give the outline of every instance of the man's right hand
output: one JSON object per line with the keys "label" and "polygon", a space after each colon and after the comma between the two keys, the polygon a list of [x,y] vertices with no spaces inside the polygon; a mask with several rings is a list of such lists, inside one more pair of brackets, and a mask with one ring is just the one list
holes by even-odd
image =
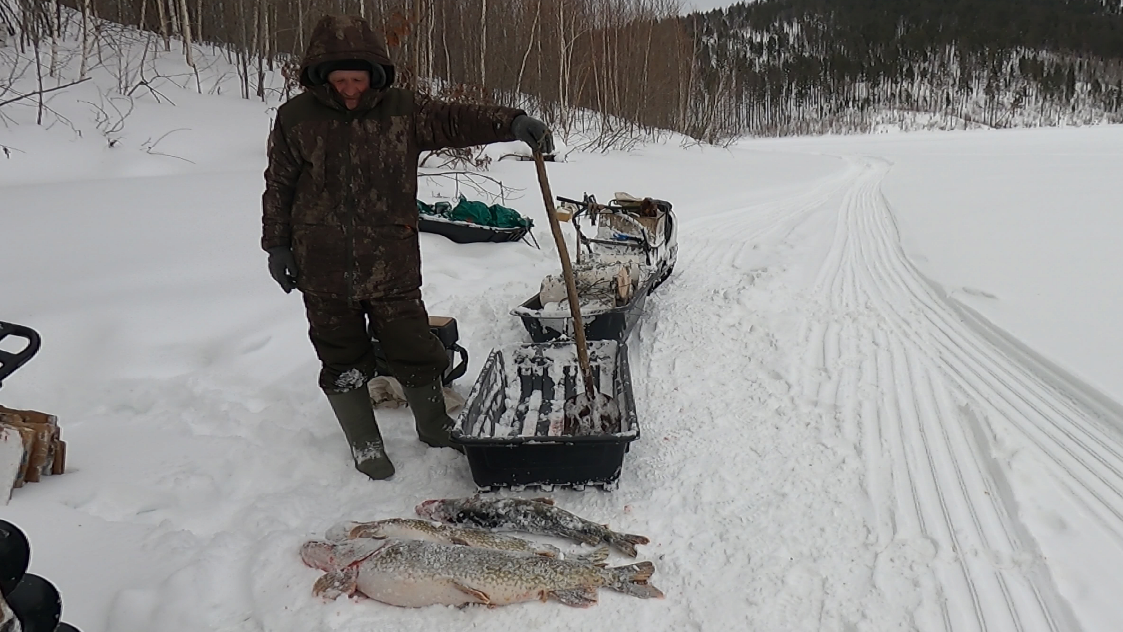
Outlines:
{"label": "man's right hand", "polygon": [[511,128],[512,134],[518,139],[528,144],[534,150],[546,154],[554,153],[554,148],[550,131],[544,122],[524,114],[520,114],[512,121]]}
{"label": "man's right hand", "polygon": [[298,271],[292,249],[286,245],[268,249],[268,265],[270,273],[273,278],[287,294],[297,287]]}

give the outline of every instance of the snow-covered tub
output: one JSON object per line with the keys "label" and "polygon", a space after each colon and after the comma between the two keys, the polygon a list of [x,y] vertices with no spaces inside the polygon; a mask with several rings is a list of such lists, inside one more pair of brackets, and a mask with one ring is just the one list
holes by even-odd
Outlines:
{"label": "snow-covered tub", "polygon": [[451,433],[453,442],[464,447],[475,483],[483,491],[504,488],[520,489],[526,486],[537,486],[548,490],[557,485],[581,489],[591,484],[607,490],[615,489],[621,472],[624,455],[639,434],[626,345],[612,340],[588,342],[590,362],[599,391],[613,398],[620,411],[621,427],[610,433],[581,436],[563,435],[563,407],[566,399],[584,391],[574,343],[542,343],[507,346],[493,350],[472,389]]}

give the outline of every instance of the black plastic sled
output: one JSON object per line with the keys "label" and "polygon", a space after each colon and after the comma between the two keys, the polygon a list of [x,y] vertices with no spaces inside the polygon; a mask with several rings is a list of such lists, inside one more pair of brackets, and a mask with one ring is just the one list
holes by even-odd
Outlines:
{"label": "black plastic sled", "polygon": [[[651,277],[631,297],[625,305],[607,309],[593,310],[586,313],[583,309],[581,315],[587,340],[613,340],[622,342],[627,340],[635,325],[642,315],[647,298],[651,291],[662,279]],[[575,323],[567,305],[563,311],[544,313],[540,294],[535,294],[510,313],[519,317],[524,327],[534,342],[550,342],[561,338],[574,339]]]}
{"label": "black plastic sled", "polygon": [[474,481],[481,492],[503,488],[518,490],[531,485],[550,492],[557,485],[581,490],[590,485],[607,490],[615,489],[622,470],[624,456],[633,441],[640,437],[626,346],[615,341],[589,341],[589,353],[595,379],[603,392],[610,395],[620,410],[621,426],[616,432],[583,436],[562,435],[563,402],[583,389],[573,343],[554,343],[519,345],[497,349],[492,352],[471,391],[451,433],[451,442],[464,447]]}
{"label": "black plastic sled", "polygon": [[457,243],[501,243],[518,241],[524,238],[529,231],[530,227],[518,227],[508,228],[492,227],[466,222],[431,218],[421,214],[418,225],[420,231],[441,235]]}

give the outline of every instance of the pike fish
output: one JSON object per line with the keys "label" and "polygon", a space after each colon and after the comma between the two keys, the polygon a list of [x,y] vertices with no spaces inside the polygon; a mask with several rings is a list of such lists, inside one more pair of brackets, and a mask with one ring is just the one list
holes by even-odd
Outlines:
{"label": "pike fish", "polygon": [[388,604],[405,607],[421,607],[438,604],[461,606],[478,603],[492,607],[535,600],[548,601],[551,596],[569,607],[588,607],[597,603],[598,589],[603,587],[641,598],[663,598],[663,593],[648,582],[655,569],[650,561],[609,568],[549,557],[417,540],[375,539],[362,538],[337,542],[313,540],[302,545],[301,556],[305,564],[326,572],[314,585],[313,594],[327,600],[359,594]]}
{"label": "pike fish", "polygon": [[476,528],[454,526],[426,520],[392,518],[370,522],[359,522],[349,521],[338,523],[324,534],[327,539],[337,541],[360,538],[418,540],[517,552],[553,557],[562,557],[561,550],[554,546]]}
{"label": "pike fish", "polygon": [[591,545],[606,543],[632,558],[637,556],[636,544],[649,544],[649,539],[643,536],[616,532],[603,525],[586,520],[555,506],[553,499],[543,498],[529,500],[516,498],[486,499],[477,495],[469,498],[428,500],[415,507],[416,514],[447,524],[468,525],[480,528],[504,531],[517,531],[566,538]]}

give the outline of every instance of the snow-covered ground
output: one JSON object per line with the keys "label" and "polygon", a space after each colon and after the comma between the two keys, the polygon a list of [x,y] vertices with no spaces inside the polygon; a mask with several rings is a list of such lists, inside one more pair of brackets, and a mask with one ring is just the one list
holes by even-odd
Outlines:
{"label": "snow-covered ground", "polygon": [[[69,447],[69,472],[19,489],[0,516],[21,526],[33,541],[32,571],[50,578],[63,592],[64,618],[86,632],[495,629],[796,630],[1113,630],[1123,628],[1123,411],[1122,293],[1119,289],[1123,127],[964,132],[744,141],[727,150],[662,144],[623,153],[579,153],[548,167],[555,195],[630,193],[673,201],[681,223],[676,273],[653,297],[631,344],[632,371],[642,435],[627,455],[617,491],[553,492],[560,507],[652,540],[639,555],[655,562],[663,601],[643,601],[606,590],[591,611],[539,602],[493,609],[400,609],[369,601],[318,602],[310,593],[318,572],[302,565],[296,549],[338,521],[410,516],[420,500],[468,495],[476,489],[463,456],[419,444],[405,409],[378,414],[399,474],[390,482],[371,482],[353,469],[340,431],[321,392],[300,298],[275,287],[258,246],[264,145],[273,105],[159,85],[175,106],[142,95],[113,148],[97,130],[96,107],[113,83],[95,72],[95,80],[54,95],[50,105],[84,134],[50,116],[51,128],[35,127],[33,103],[4,106],[0,185],[0,319],[31,325],[45,337],[42,353],[4,383],[0,404],[56,413]],[[431,313],[456,316],[472,363],[455,388],[465,395],[492,347],[529,340],[512,310],[558,267],[531,163],[494,162],[487,174],[520,191],[506,203],[534,219],[538,244],[459,244],[423,233],[425,297]],[[453,193],[449,181],[424,179],[422,196]]]}

